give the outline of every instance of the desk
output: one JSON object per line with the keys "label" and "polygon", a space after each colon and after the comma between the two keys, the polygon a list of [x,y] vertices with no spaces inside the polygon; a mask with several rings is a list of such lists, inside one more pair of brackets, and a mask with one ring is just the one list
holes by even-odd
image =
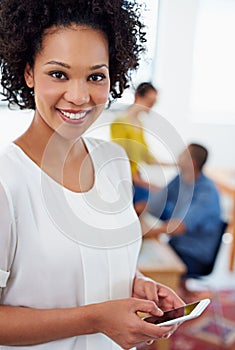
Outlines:
{"label": "desk", "polygon": [[[165,243],[160,242],[155,239],[144,239],[138,262],[138,269],[145,275],[160,283],[162,283],[177,291],[179,286],[180,276],[187,270],[184,264],[169,245]],[[170,339],[160,339],[155,342],[157,350],[170,350]]]}
{"label": "desk", "polygon": [[139,257],[138,263],[138,267],[141,272],[145,275],[157,281],[157,282],[165,284],[171,288],[176,291],[178,290],[180,278],[182,274],[187,270],[184,264],[178,256],[168,244],[159,241],[155,239],[144,239]]}
{"label": "desk", "polygon": [[205,172],[207,176],[211,178],[215,183],[221,193],[224,193],[228,195],[232,198],[232,208],[231,219],[229,223],[229,229],[232,235],[232,239],[230,255],[229,260],[229,271],[233,271],[234,267],[235,255],[235,169],[227,169],[211,168],[207,168]]}

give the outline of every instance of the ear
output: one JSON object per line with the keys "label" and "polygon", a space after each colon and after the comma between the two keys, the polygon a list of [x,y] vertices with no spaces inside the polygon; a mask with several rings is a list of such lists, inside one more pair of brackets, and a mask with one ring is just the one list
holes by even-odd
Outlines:
{"label": "ear", "polygon": [[24,76],[26,83],[29,88],[33,88],[34,87],[34,83],[33,70],[31,66],[27,62],[24,72]]}
{"label": "ear", "polygon": [[194,170],[198,170],[198,166],[197,161],[193,158],[192,157],[192,162],[194,169]]}

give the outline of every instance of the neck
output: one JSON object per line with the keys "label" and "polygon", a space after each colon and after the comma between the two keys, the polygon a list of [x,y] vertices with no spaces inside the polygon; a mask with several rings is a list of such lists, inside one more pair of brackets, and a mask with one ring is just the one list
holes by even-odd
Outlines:
{"label": "neck", "polygon": [[184,181],[185,182],[189,184],[191,184],[195,182],[197,180],[201,173],[199,170],[194,169],[194,171],[189,171],[183,170],[181,173],[181,175]]}
{"label": "neck", "polygon": [[64,138],[53,130],[49,128],[41,128],[39,124],[45,122],[41,119],[34,118],[31,124],[24,134],[18,138],[15,142],[17,144],[23,149],[25,153],[41,167],[42,167],[42,163],[45,164],[64,164],[66,159],[69,157],[71,159],[77,157],[84,148],[82,139],[80,138],[77,140],[68,140]]}
{"label": "neck", "polygon": [[127,114],[134,116],[138,116],[139,113],[143,111],[143,106],[139,105],[141,104],[133,103],[128,109],[127,111],[130,112]]}

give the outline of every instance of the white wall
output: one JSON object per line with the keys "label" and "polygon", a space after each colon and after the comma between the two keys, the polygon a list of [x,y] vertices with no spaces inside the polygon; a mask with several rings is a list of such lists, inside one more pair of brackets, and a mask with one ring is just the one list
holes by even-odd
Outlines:
{"label": "white wall", "polygon": [[235,167],[235,125],[197,123],[190,120],[190,108],[189,103],[192,74],[192,69],[193,49],[195,33],[195,28],[199,1],[195,0],[160,0],[159,9],[159,22],[157,42],[157,53],[155,70],[154,75],[154,81],[158,86],[160,91],[158,103],[156,107],[157,111],[171,123],[172,123],[185,141],[189,142],[193,141],[202,143],[208,147],[210,151],[210,156],[209,160],[211,164],[228,167]]}
{"label": "white wall", "polygon": [[14,140],[18,137],[27,129],[31,122],[33,116],[33,112],[31,111],[30,111],[9,110],[6,105],[2,104],[1,106],[0,104],[0,122],[1,126],[0,131],[0,149],[4,147],[10,142]]}

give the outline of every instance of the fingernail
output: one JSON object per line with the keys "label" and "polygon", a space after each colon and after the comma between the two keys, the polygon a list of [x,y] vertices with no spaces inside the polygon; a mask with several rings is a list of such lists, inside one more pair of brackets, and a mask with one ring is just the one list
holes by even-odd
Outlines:
{"label": "fingernail", "polygon": [[171,334],[170,333],[168,334],[163,335],[163,338],[166,339],[170,338]]}

